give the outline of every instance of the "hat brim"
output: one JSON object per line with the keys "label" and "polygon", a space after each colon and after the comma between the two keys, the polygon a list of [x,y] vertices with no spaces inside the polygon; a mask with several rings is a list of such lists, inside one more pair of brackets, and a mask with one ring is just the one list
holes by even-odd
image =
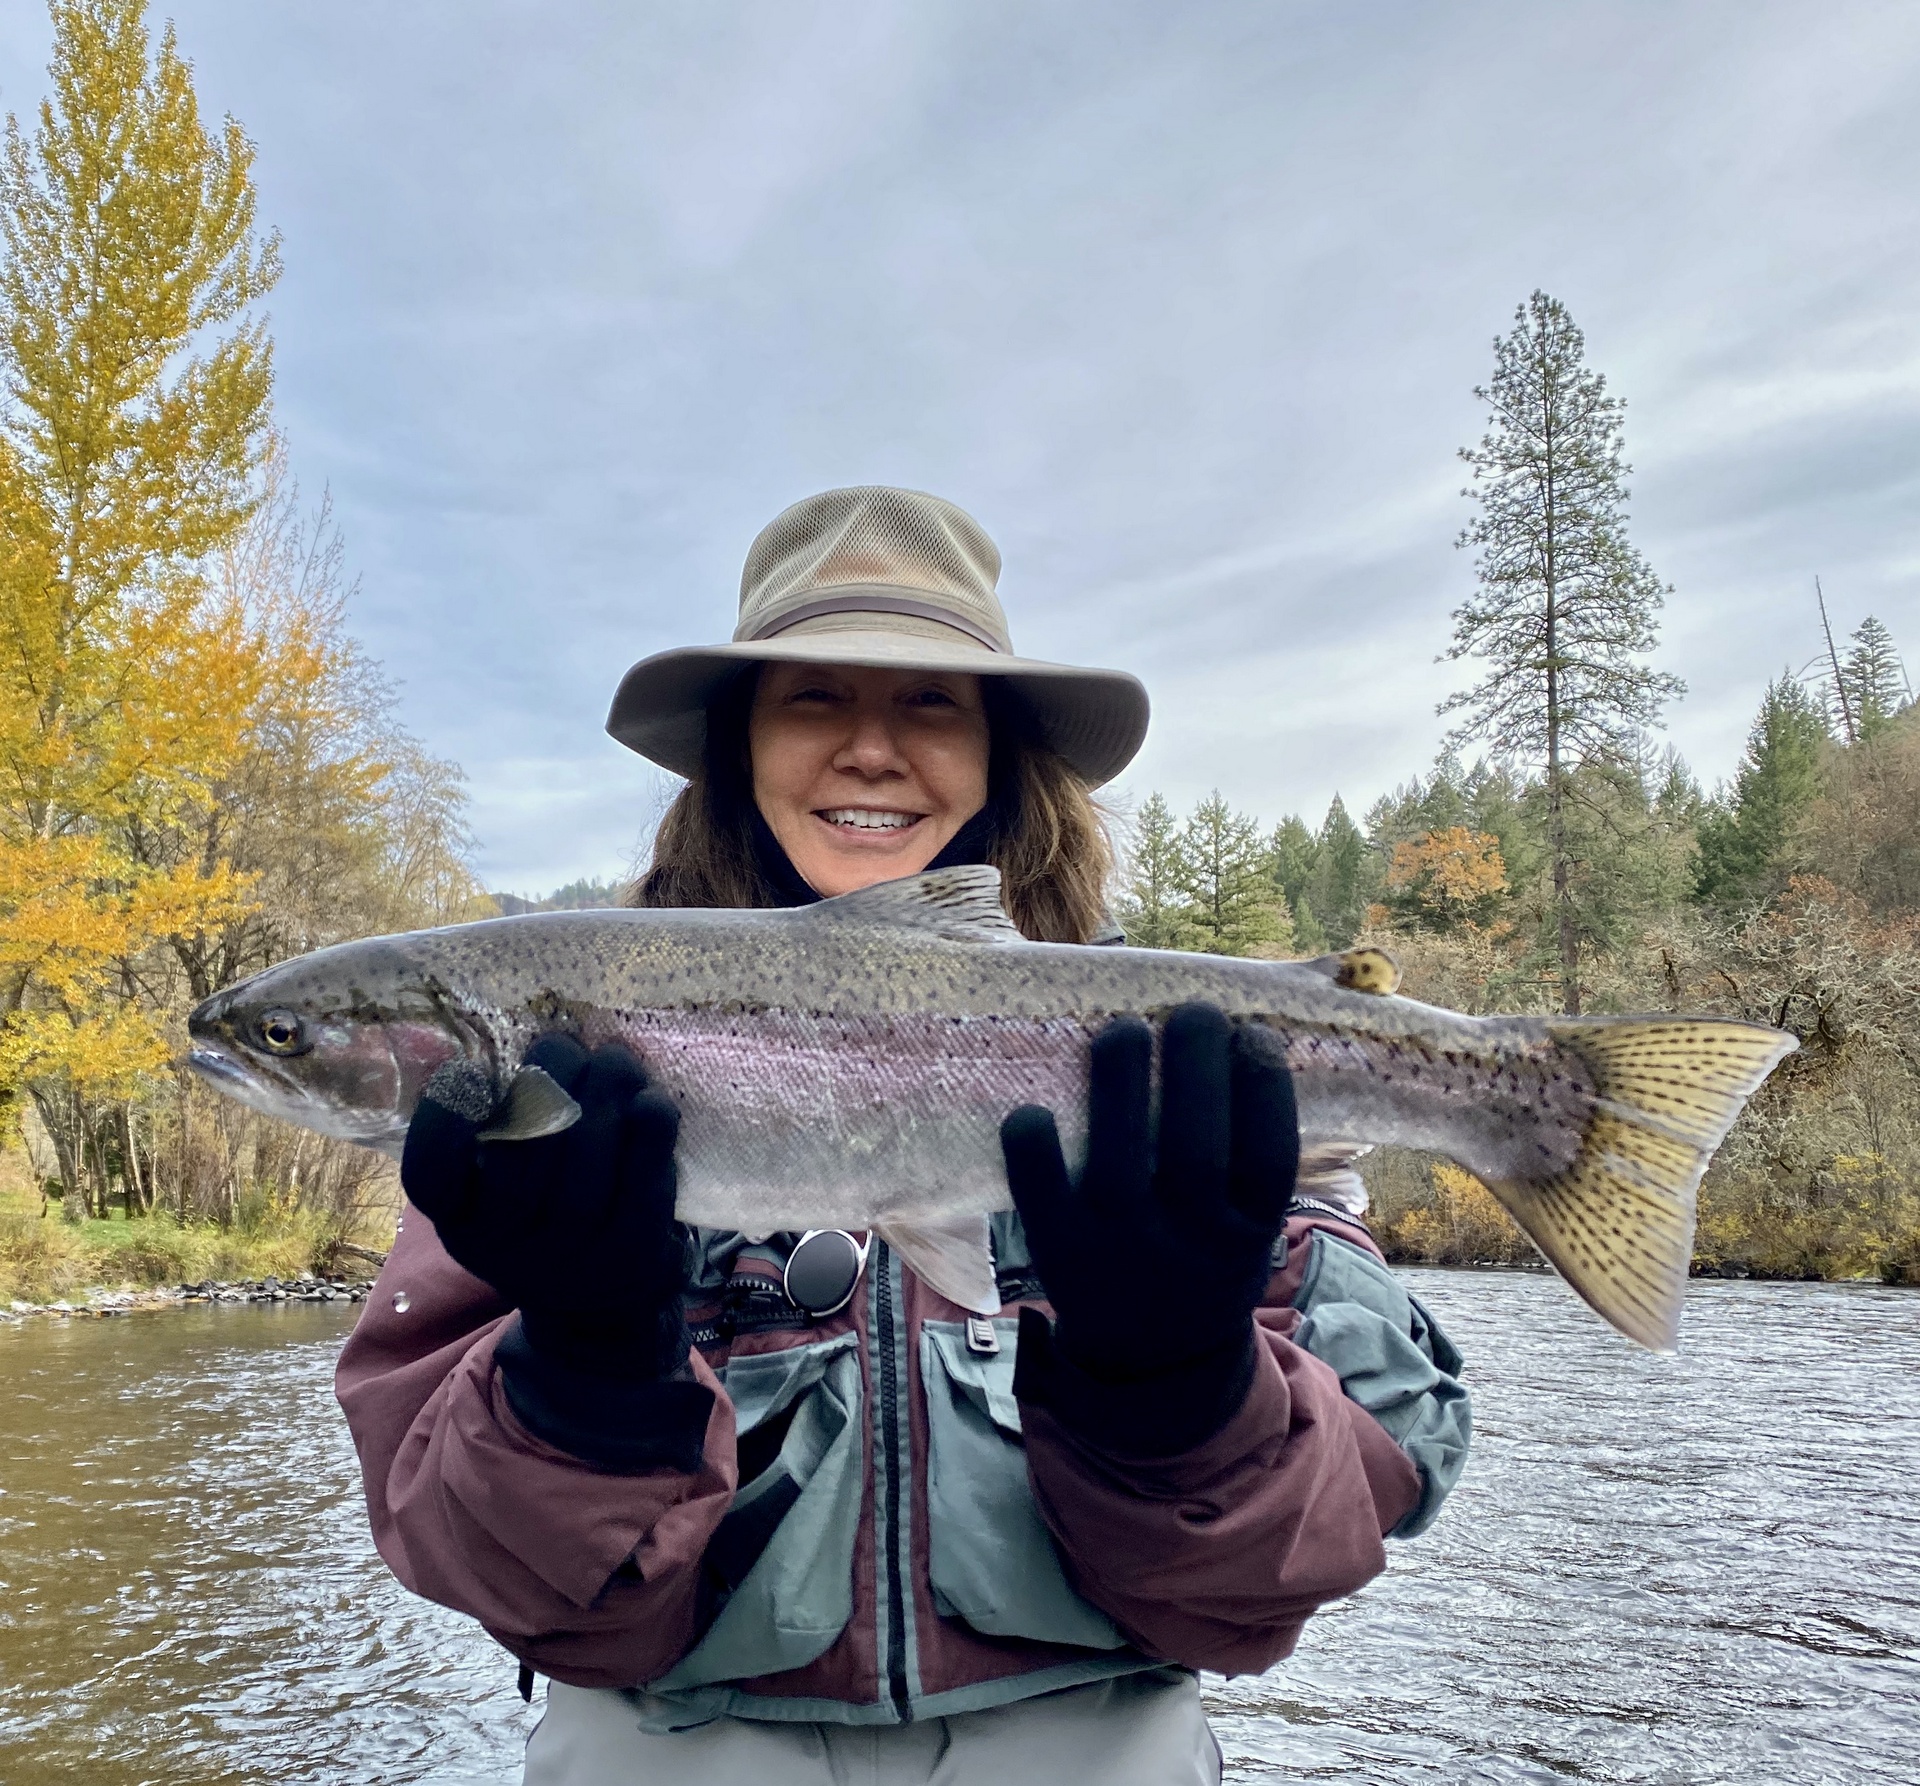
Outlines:
{"label": "hat brim", "polygon": [[612,703],[605,728],[616,740],[677,775],[692,777],[703,761],[708,706],[730,677],[746,665],[774,662],[800,662],[997,676],[1016,683],[1039,728],[1042,741],[1094,788],[1119,775],[1141,747],[1151,714],[1146,688],[1129,673],[1055,664],[893,632],[847,630],[714,646],[673,648],[640,661],[624,675]]}

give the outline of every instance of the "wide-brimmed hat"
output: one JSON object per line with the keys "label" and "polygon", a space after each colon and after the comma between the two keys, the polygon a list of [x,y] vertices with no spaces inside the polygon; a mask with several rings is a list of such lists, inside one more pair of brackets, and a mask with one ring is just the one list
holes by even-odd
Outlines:
{"label": "wide-brimmed hat", "polygon": [[635,664],[621,680],[606,723],[610,735],[676,774],[691,776],[702,764],[708,707],[726,682],[746,664],[805,662],[978,674],[1007,678],[1031,712],[1042,740],[1093,786],[1114,778],[1135,755],[1146,733],[1150,707],[1143,685],[1128,673],[1028,660],[1015,655],[996,588],[1001,556],[982,528],[961,509],[931,494],[885,487],[828,490],[787,508],[755,538],[744,565],[734,643],[664,650]]}

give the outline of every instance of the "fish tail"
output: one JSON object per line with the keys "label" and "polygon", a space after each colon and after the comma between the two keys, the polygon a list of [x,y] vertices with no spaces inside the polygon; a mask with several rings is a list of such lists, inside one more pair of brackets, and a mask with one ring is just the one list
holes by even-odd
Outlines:
{"label": "fish tail", "polygon": [[1792,1036],[1764,1026],[1730,1021],[1656,1018],[1557,1020],[1546,1027],[1557,1043],[1584,1061],[1596,1085],[1595,1106],[1576,1158],[1561,1174],[1543,1181],[1493,1182],[1489,1186],[1530,1239],[1593,1309],[1625,1335],[1658,1352],[1674,1349],[1691,1257],[1698,1185],[1715,1150],[1745,1103],[1781,1059],[1798,1045]]}

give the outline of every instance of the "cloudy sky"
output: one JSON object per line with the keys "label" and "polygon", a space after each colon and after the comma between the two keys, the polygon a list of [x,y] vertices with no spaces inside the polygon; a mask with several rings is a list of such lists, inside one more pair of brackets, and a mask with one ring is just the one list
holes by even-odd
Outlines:
{"label": "cloudy sky", "polygon": [[[357,630],[403,685],[407,722],[467,770],[488,884],[532,891],[623,865],[666,783],[599,731],[618,672],[645,652],[730,632],[740,560],[754,531],[790,500],[837,483],[890,482],[936,490],[975,512],[1002,546],[1015,641],[1024,652],[1129,667],[1153,692],[1154,736],[1118,792],[1190,801],[1214,786],[1267,817],[1368,801],[1430,760],[1456,669],[1432,662],[1470,580],[1456,447],[1478,435],[1492,339],[1535,286],[1567,302],[1628,412],[1635,540],[1673,589],[1661,660],[1691,684],[1670,734],[1708,783],[1730,771],[1764,680],[1816,650],[1815,574],[1845,628],[1874,611],[1920,659],[1920,9],[1902,1],[1627,0],[1281,4],[1281,0],[894,0],[881,4],[452,0],[179,0],[171,9],[209,110],[233,112],[258,141],[262,215],[284,232],[287,273],[272,302],[282,418],[306,489],[331,488],[358,576]],[[0,107],[24,113],[42,93],[47,23],[22,4],[0,18]]]}

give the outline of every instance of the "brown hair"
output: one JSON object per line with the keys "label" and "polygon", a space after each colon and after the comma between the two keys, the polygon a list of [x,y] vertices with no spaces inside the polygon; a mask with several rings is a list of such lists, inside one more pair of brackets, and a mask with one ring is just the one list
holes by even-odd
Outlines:
{"label": "brown hair", "polygon": [[[1014,924],[1030,941],[1087,943],[1108,925],[1103,891],[1114,860],[1105,823],[1085,783],[1060,757],[1039,741],[1029,711],[1002,679],[987,676],[982,683],[991,736],[988,809],[994,822],[984,857],[1002,873],[1002,900]],[[759,866],[753,842],[753,807],[747,726],[759,672],[739,674],[710,706],[703,766],[674,799],[657,828],[650,862],[626,891],[626,904],[638,907],[769,907],[780,903]]]}

